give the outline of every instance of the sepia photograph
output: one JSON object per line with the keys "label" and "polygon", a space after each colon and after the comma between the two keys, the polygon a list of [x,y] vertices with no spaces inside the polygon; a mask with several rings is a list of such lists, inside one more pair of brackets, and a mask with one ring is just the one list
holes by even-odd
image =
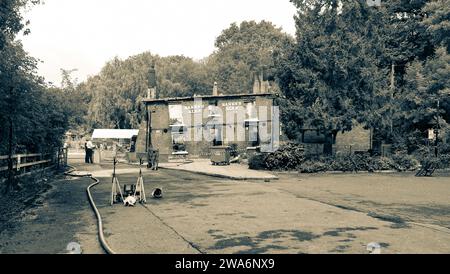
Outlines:
{"label": "sepia photograph", "polygon": [[0,254],[19,254],[76,255],[99,254],[172,255],[164,267],[173,270],[273,270],[282,267],[283,255],[319,254],[340,255],[450,254],[450,0],[137,0],[119,1],[97,0],[0,0]]}

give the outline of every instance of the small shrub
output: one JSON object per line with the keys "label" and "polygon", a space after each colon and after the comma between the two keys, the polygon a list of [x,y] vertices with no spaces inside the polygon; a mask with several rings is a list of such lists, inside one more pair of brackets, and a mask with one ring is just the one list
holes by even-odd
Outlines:
{"label": "small shrub", "polygon": [[305,159],[303,146],[298,144],[293,143],[289,143],[282,146],[275,152],[268,154],[265,160],[266,167],[270,170],[295,170],[303,163]]}
{"label": "small shrub", "polygon": [[439,168],[450,168],[450,154],[442,154],[444,155],[440,155],[440,161],[439,159],[440,164]]}
{"label": "small shrub", "polygon": [[448,143],[441,143],[439,146],[439,153],[444,154],[450,154],[450,144]]}
{"label": "small shrub", "polygon": [[375,171],[391,170],[396,168],[396,164],[392,159],[385,157],[378,157],[373,159],[372,166],[371,168]]}
{"label": "small shrub", "polygon": [[257,170],[263,170],[267,169],[266,162],[265,163],[266,155],[262,154],[256,154],[252,156],[251,156],[248,161],[249,167],[250,169]]}
{"label": "small shrub", "polygon": [[354,154],[352,155],[342,155],[335,157],[331,164],[331,166],[332,170],[339,171],[347,172],[354,171],[365,171],[370,170],[372,159],[369,154]]}
{"label": "small shrub", "polygon": [[420,163],[412,156],[405,153],[398,153],[393,156],[393,160],[395,164],[395,168],[399,171],[407,171],[414,170],[418,168]]}
{"label": "small shrub", "polygon": [[302,173],[314,173],[325,172],[329,170],[329,164],[325,162],[318,160],[308,160],[304,162],[299,166],[299,171]]}
{"label": "small shrub", "polygon": [[239,156],[238,145],[236,144],[231,144],[230,147],[230,156],[234,158]]}
{"label": "small shrub", "polygon": [[341,171],[345,172],[354,171],[356,170],[356,167],[352,160],[350,156],[338,156],[332,161],[331,166],[330,166],[333,171]]}
{"label": "small shrub", "polygon": [[439,158],[436,158],[435,151],[435,147],[431,146],[421,146],[415,153],[414,155],[419,162],[422,167],[429,167],[433,166],[438,168],[441,164]]}

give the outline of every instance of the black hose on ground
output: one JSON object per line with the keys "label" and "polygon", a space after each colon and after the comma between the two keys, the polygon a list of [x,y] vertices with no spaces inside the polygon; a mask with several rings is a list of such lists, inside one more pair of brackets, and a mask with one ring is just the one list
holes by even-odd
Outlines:
{"label": "black hose on ground", "polygon": [[80,175],[70,174],[75,171],[76,171],[76,168],[71,166],[67,166],[71,169],[69,171],[64,173],[64,175],[72,177],[83,178],[89,178],[94,181],[94,183],[88,186],[86,190],[88,196],[89,202],[96,216],[98,223],[98,235],[100,243],[105,252],[109,254],[116,254],[116,253],[108,244],[104,236],[103,229],[103,225],[102,218],[98,209],[97,208],[90,191],[90,190],[101,182],[98,179],[94,177],[90,174]]}

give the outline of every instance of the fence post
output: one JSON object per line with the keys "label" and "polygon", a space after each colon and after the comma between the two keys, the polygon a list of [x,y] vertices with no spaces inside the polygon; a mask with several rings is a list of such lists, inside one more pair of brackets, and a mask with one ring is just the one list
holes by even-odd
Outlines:
{"label": "fence post", "polygon": [[17,155],[16,168],[17,172],[20,172],[21,156],[19,155]]}
{"label": "fence post", "polygon": [[66,148],[65,147],[64,152],[65,160],[64,158],[65,163],[65,166],[69,165],[68,164],[68,148]]}
{"label": "fence post", "polygon": [[57,170],[59,170],[60,164],[60,149],[58,146],[57,151],[56,157],[57,163]]}

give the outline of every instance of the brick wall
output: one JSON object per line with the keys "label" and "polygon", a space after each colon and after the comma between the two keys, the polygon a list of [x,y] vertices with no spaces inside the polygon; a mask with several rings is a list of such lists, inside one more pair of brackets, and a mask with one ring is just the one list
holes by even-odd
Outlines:
{"label": "brick wall", "polygon": [[[222,129],[222,134],[224,145],[237,144],[240,151],[245,151],[247,147],[251,145],[248,141],[248,130],[244,127],[244,123],[236,123],[239,116],[245,119],[254,118],[246,116],[246,104],[253,101],[257,110],[259,106],[265,106],[270,107],[273,103],[273,98],[265,98],[259,97],[253,98],[249,97],[241,98],[237,97],[233,98],[226,98],[216,97],[202,100],[203,107],[200,111],[208,109],[208,106],[216,105],[222,109],[223,119],[224,125]],[[172,138],[170,125],[169,102],[164,101],[149,105],[149,107],[152,112],[152,143],[155,148],[160,150],[160,157],[168,158],[172,153]],[[202,139],[202,141],[197,141],[193,140],[185,142],[186,148],[191,157],[195,157],[208,158],[210,154],[208,149],[212,146],[212,142]],[[170,102],[170,104],[180,104],[183,109],[183,119],[185,125],[194,124],[194,115],[199,111],[194,105],[194,99],[190,100],[185,100],[178,102]],[[140,135],[138,138],[138,151],[142,149],[142,143],[145,151],[145,139],[146,125],[141,125]],[[262,117],[261,122],[262,127],[266,130],[269,137],[262,141],[268,142],[272,133],[270,132],[271,122]],[[243,110],[245,113],[239,113],[240,115],[236,115],[232,121],[227,121],[227,112],[236,112]],[[237,133],[244,133],[245,139],[240,141],[237,137]],[[194,127],[187,128],[191,133],[191,137],[194,138]],[[210,118],[202,117],[203,124],[206,124]],[[267,117],[271,120],[271,114],[269,110]],[[191,123],[188,123],[189,119],[191,119]]]}
{"label": "brick wall", "polygon": [[359,125],[354,127],[351,131],[343,133],[339,132],[336,137],[336,141],[334,145],[333,144],[333,149],[334,153],[353,153],[356,151],[369,151],[371,148],[371,138],[372,134],[371,130],[367,130],[363,128],[363,126]]}
{"label": "brick wall", "polygon": [[147,152],[146,151],[146,147],[147,121],[144,120],[141,124],[139,129],[139,133],[136,142],[136,152],[141,153]]}

